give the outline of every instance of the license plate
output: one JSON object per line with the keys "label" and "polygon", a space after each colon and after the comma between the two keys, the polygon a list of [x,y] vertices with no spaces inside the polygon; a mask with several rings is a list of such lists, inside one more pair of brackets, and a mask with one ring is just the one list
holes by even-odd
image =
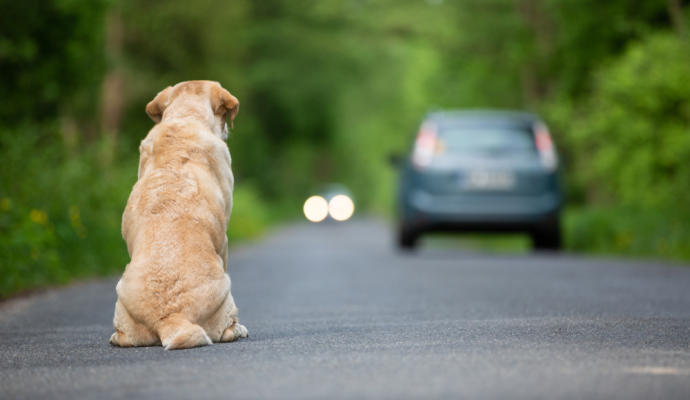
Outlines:
{"label": "license plate", "polygon": [[515,185],[515,177],[513,173],[506,171],[474,170],[468,173],[461,178],[461,184],[464,189],[473,190],[505,190],[512,189]]}

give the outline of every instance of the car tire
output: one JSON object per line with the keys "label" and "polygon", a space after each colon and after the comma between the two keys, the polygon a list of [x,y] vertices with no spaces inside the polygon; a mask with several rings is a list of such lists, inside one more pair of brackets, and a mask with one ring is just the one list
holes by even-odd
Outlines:
{"label": "car tire", "polygon": [[416,231],[408,228],[403,227],[399,229],[397,240],[398,247],[402,250],[407,251],[414,251],[417,247],[419,239],[420,234]]}
{"label": "car tire", "polygon": [[531,236],[533,247],[536,250],[559,251],[562,246],[562,241],[560,223],[559,219],[549,222],[546,226],[540,227],[531,232]]}

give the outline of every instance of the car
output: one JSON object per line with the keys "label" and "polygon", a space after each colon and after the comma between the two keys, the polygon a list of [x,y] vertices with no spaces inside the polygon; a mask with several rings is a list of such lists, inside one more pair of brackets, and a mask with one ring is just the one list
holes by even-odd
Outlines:
{"label": "car", "polygon": [[422,235],[432,232],[524,232],[530,235],[534,249],[557,250],[561,247],[561,212],[563,197],[557,152],[546,124],[537,115],[527,112],[492,110],[458,110],[431,112],[424,117],[407,157],[397,157],[400,174],[397,197],[397,211],[398,217],[397,242],[400,248],[410,250],[417,246]]}

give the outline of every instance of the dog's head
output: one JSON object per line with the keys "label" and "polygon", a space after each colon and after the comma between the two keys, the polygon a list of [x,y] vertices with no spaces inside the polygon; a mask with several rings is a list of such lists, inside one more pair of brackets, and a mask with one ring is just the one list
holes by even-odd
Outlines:
{"label": "dog's head", "polygon": [[200,118],[208,122],[212,131],[224,140],[227,139],[228,131],[227,122],[232,126],[239,109],[239,101],[217,82],[211,81],[186,81],[167,88],[158,93],[152,101],[147,104],[146,109],[147,113],[156,124],[166,118],[187,117],[192,116]]}

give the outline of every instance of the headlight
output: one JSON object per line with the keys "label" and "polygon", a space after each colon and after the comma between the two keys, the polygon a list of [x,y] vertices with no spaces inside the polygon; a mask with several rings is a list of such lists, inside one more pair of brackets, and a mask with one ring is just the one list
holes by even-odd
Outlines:
{"label": "headlight", "polygon": [[303,211],[305,216],[309,221],[317,223],[323,221],[327,217],[329,210],[329,205],[325,198],[318,196],[310,196],[305,202],[303,207]]}
{"label": "headlight", "polygon": [[353,215],[354,211],[354,203],[348,196],[340,194],[333,197],[328,204],[328,212],[332,218],[338,221],[344,221],[348,219]]}

